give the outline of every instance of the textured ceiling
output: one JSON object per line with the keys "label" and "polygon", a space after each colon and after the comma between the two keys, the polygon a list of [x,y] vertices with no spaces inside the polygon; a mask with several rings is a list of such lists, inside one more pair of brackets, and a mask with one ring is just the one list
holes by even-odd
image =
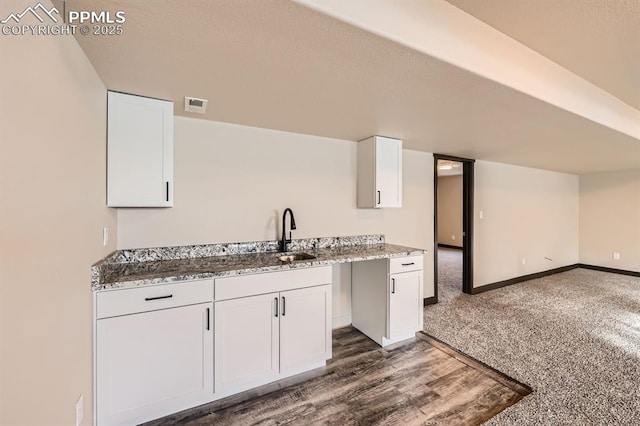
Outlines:
{"label": "textured ceiling", "polygon": [[[125,10],[127,19],[123,36],[75,36],[108,89],[173,100],[176,114],[221,121],[357,141],[375,133],[403,139],[405,148],[574,173],[640,168],[640,141],[514,90],[294,3],[282,0],[174,1],[137,2],[102,0],[92,2],[92,9]],[[184,113],[184,95],[210,99],[206,116]],[[83,5],[68,0],[67,10]]]}
{"label": "textured ceiling", "polygon": [[640,0],[446,0],[450,3],[472,15],[607,91],[635,108],[640,110],[640,84],[637,79],[640,74]]}

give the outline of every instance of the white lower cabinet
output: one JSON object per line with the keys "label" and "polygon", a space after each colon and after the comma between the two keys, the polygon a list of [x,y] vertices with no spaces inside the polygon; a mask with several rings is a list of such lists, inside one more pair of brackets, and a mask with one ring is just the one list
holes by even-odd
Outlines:
{"label": "white lower cabinet", "polygon": [[331,356],[331,266],[220,278],[215,280],[203,280],[96,292],[94,296],[95,330],[95,423],[100,426],[138,424],[202,404],[324,365]]}
{"label": "white lower cabinet", "polygon": [[[202,404],[325,365],[332,354],[332,267],[325,266],[195,281],[96,292],[94,298],[95,326],[95,423],[100,426],[137,424]],[[352,263],[352,315],[353,325],[381,345],[385,346],[411,337],[422,328],[423,276],[422,255]]]}
{"label": "white lower cabinet", "polygon": [[[193,294],[194,289],[185,284],[183,288],[172,286],[117,291],[117,296],[124,295],[140,312],[129,312],[118,316],[98,318],[96,322],[95,362],[96,370],[96,422],[100,425],[118,425],[137,424],[213,400],[213,301],[183,306],[171,306],[169,300],[181,300],[184,292]],[[121,297],[113,298],[115,291],[98,294],[96,303],[106,312],[111,299],[122,302]],[[209,288],[211,292],[208,298],[212,300],[212,281],[196,283],[199,290]],[[152,296],[149,291],[164,294]],[[162,308],[152,311],[154,305]]]}
{"label": "white lower cabinet", "polygon": [[[331,358],[331,267],[290,271],[226,278],[216,281],[215,324],[215,342],[216,398],[226,396],[325,365],[327,359]],[[266,290],[281,290],[258,295],[249,294]],[[218,297],[236,297],[218,301]]]}
{"label": "white lower cabinet", "polygon": [[415,336],[415,332],[423,330],[423,260],[421,255],[398,258],[356,262],[352,264],[352,325],[383,347]]}

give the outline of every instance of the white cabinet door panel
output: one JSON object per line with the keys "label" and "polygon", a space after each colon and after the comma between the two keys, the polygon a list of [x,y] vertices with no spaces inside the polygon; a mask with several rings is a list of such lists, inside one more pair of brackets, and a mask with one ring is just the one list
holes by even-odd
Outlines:
{"label": "white cabinet door panel", "polygon": [[390,275],[389,284],[387,334],[387,338],[391,340],[412,337],[417,331],[422,330],[423,320],[422,278],[423,274],[422,270],[411,272],[394,274]]}
{"label": "white cabinet door panel", "polygon": [[97,320],[96,362],[97,366],[97,414],[98,424],[131,424],[152,419],[172,412],[174,407],[187,407],[213,398],[213,331],[211,325],[213,303],[200,304]]}
{"label": "white cabinet door panel", "polygon": [[321,286],[281,292],[280,345],[280,362],[282,374],[298,371],[305,366],[324,361],[331,358],[331,347],[332,343],[331,334],[331,285]]}
{"label": "white cabinet door panel", "polygon": [[173,107],[172,102],[113,92],[108,92],[107,195],[107,204],[112,207],[170,207],[173,203]]}
{"label": "white cabinet door panel", "polygon": [[241,391],[277,378],[279,371],[279,318],[276,309],[278,293],[269,294],[215,302],[215,316],[216,392],[220,392],[224,395]]}
{"label": "white cabinet door panel", "polygon": [[375,143],[376,145],[375,156],[376,190],[379,191],[378,197],[380,202],[376,207],[401,207],[402,203],[402,146],[399,140],[381,137],[376,137]]}

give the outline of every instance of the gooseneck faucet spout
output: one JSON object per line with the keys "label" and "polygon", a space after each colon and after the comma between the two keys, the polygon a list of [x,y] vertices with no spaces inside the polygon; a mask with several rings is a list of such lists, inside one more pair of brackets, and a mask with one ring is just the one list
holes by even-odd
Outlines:
{"label": "gooseneck faucet spout", "polygon": [[[282,222],[282,238],[280,244],[280,249],[283,253],[287,251],[288,245],[291,241],[291,230],[295,230],[296,228],[295,220],[293,212],[290,208],[286,208],[283,213]],[[286,238],[286,216],[288,212],[290,215],[290,226],[289,239]]]}

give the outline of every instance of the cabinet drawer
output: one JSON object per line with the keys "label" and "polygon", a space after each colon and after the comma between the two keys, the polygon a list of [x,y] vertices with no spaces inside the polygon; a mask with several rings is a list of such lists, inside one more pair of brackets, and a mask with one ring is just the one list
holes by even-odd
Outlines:
{"label": "cabinet drawer", "polygon": [[215,300],[217,301],[283,291],[332,283],[332,266],[326,266],[324,267],[295,269],[266,273],[221,278],[215,279]]}
{"label": "cabinet drawer", "polygon": [[419,270],[423,270],[423,255],[418,255],[416,256],[411,256],[394,258],[390,258],[389,269],[390,274],[402,272],[406,272]]}
{"label": "cabinet drawer", "polygon": [[196,281],[157,285],[128,289],[122,289],[96,293],[96,319],[169,308],[213,301],[213,280]]}

